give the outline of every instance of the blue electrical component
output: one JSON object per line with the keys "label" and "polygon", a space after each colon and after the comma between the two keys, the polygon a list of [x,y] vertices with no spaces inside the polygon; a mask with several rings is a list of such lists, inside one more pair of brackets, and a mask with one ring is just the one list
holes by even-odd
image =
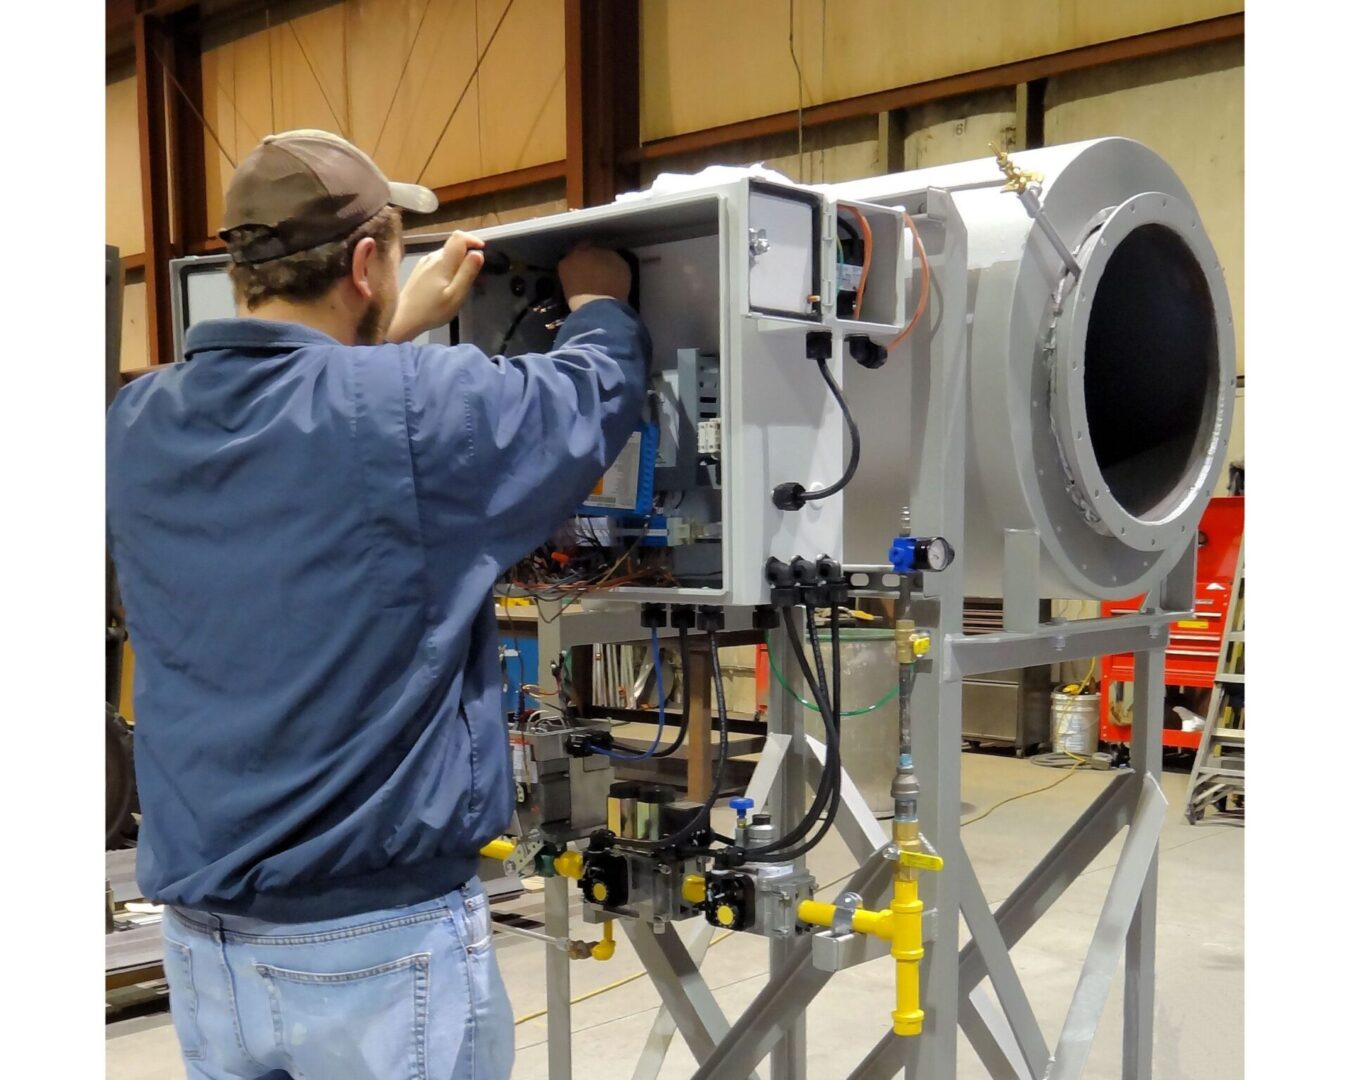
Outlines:
{"label": "blue electrical component", "polygon": [[[525,671],[526,683],[531,681],[538,669],[538,643],[535,637],[504,632],[500,636],[501,645],[505,652],[502,658],[505,686],[502,698],[505,713],[513,712],[517,707],[520,688],[520,672]],[[539,702],[528,694],[525,699],[527,708],[538,707]],[[511,621],[507,620],[508,628]]]}
{"label": "blue electrical component", "polygon": [[891,546],[888,557],[895,573],[908,573],[914,570],[917,544],[917,540],[912,537],[896,537]]}
{"label": "blue electrical component", "polygon": [[578,509],[578,514],[585,516],[644,517],[650,513],[654,505],[655,471],[660,439],[659,425],[646,420],[637,430],[589,496]]}
{"label": "blue electrical component", "polygon": [[753,809],[754,803],[754,799],[747,797],[738,797],[730,799],[730,807],[736,814],[738,818],[744,818],[749,810]]}
{"label": "blue electrical component", "polygon": [[951,565],[955,557],[955,552],[951,544],[944,537],[895,537],[889,553],[889,559],[896,573],[908,573],[915,570],[941,572]]}

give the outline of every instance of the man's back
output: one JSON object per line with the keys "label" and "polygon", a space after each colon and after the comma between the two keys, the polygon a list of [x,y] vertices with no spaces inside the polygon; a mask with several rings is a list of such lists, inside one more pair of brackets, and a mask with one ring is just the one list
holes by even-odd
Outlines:
{"label": "man's back", "polygon": [[508,823],[512,789],[500,716],[498,662],[490,590],[499,572],[539,541],[580,498],[632,429],[640,406],[648,345],[629,308],[608,302],[587,305],[559,332],[560,353],[493,362],[476,350],[396,345],[345,348],[316,330],[288,323],[228,319],[193,329],[187,363],[131,384],[113,405],[108,426],[110,530],[137,657],[137,768],[145,805],[139,876],[146,895],[184,907],[284,921],[323,918],[419,901],[471,878],[477,849]]}

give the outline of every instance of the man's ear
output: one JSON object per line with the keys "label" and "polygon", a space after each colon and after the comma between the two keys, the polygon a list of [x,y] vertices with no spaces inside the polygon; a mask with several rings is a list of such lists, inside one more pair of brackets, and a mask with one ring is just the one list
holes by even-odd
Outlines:
{"label": "man's ear", "polygon": [[351,266],[351,279],[359,295],[364,299],[371,299],[374,291],[372,274],[376,269],[375,265],[378,254],[376,240],[372,237],[365,237],[358,241],[353,250]]}

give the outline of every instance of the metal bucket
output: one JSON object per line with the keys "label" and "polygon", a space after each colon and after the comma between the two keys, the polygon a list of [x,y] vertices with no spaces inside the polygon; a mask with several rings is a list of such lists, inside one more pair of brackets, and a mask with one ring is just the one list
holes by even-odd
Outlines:
{"label": "metal bucket", "polygon": [[1051,695],[1051,726],[1053,751],[1088,756],[1098,750],[1100,693],[1069,694],[1056,691]]}
{"label": "metal bucket", "polygon": [[[859,789],[873,815],[884,818],[893,815],[893,802],[890,792],[899,750],[899,705],[896,691],[898,678],[893,629],[878,628],[841,628],[842,709],[845,714],[841,723],[841,763]],[[809,735],[824,742],[824,728],[818,712],[808,708],[804,728]],[[796,662],[790,653],[785,657],[774,656],[777,668],[795,684]],[[832,655],[828,630],[822,628],[822,652],[827,674],[832,671]]]}

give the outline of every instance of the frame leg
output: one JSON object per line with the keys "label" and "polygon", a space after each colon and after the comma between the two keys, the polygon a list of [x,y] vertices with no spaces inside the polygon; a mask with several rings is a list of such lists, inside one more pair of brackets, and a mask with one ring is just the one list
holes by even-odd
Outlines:
{"label": "frame leg", "polygon": [[[724,1015],[678,934],[670,930],[658,935],[647,924],[626,919],[621,921],[624,930],[695,1057],[700,1062],[706,1062],[720,1045],[726,1042],[730,1028]],[[739,1075],[752,1078],[753,1073],[746,1069]]]}
{"label": "frame leg", "polygon": [[1015,1039],[1012,1027],[999,1007],[982,988],[977,988],[959,1007],[958,1022],[969,1043],[976,1052],[992,1080],[1034,1080]]}
{"label": "frame leg", "polygon": [[[1123,1080],[1151,1080],[1155,999],[1156,918],[1157,910],[1157,850],[1156,843],[1126,940],[1126,954],[1122,1074]],[[1164,653],[1155,651],[1135,655],[1136,693],[1131,749],[1133,766],[1156,782],[1160,780],[1162,757],[1161,735],[1164,695]]]}
{"label": "frame leg", "polygon": [[[668,1007],[663,1003],[654,1021],[633,1076],[633,1080],[656,1080],[667,1055],[670,1044],[677,1030],[674,1018]],[[698,921],[695,926],[687,946],[691,960],[697,965],[701,965],[713,935],[714,927],[706,921]],[[675,933],[675,928],[669,928],[666,933]]]}
{"label": "frame leg", "polygon": [[963,846],[958,846],[953,855],[951,869],[958,874],[962,913],[970,930],[972,941],[989,969],[991,982],[1012,1032],[1016,1045],[1030,1072],[1038,1076],[1044,1075],[1049,1058],[1048,1048],[1025,991],[1011,959],[1007,945],[988,906]]}
{"label": "frame leg", "polygon": [[1167,802],[1153,777],[1145,777],[1138,806],[1117,866],[1065,1020],[1046,1080],[1077,1080],[1081,1077],[1125,942],[1128,927],[1135,917],[1145,882],[1150,876]]}
{"label": "frame leg", "polygon": [[[547,946],[545,956],[548,1013],[547,1018],[549,1080],[571,1080],[570,960],[565,951]],[[545,933],[556,939],[570,937],[570,921],[568,880],[560,875],[545,879]]]}

